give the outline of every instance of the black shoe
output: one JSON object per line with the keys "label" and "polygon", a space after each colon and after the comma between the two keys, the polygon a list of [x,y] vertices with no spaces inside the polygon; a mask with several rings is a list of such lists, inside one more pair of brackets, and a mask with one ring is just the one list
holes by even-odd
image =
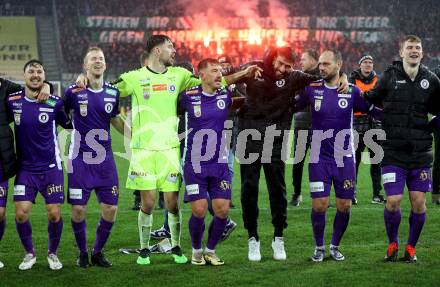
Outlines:
{"label": "black shoe", "polygon": [[352,205],[358,205],[358,201],[355,195],[352,200]]}
{"label": "black shoe", "polygon": [[77,261],[76,263],[78,267],[85,268],[89,267],[90,265],[88,254],[87,252],[80,252],[79,257],[78,255]]}
{"label": "black shoe", "polygon": [[408,263],[416,263],[417,261],[416,251],[415,247],[413,247],[408,244],[406,246],[404,255],[403,260]]}
{"label": "black shoe", "polygon": [[375,195],[375,197],[374,195],[371,203],[376,204],[382,204],[386,203],[386,201],[382,195]]}
{"label": "black shoe", "polygon": [[133,205],[131,209],[134,210],[140,210],[141,203],[140,198],[141,197],[137,198],[139,197],[135,197]]}
{"label": "black shoe", "polygon": [[91,261],[92,265],[97,265],[95,266],[103,267],[107,268],[112,266],[112,263],[109,261],[108,261],[103,252],[99,252],[91,256]]}
{"label": "black shoe", "polygon": [[299,206],[302,201],[302,196],[299,194],[294,194],[292,197],[292,199],[290,203],[293,206]]}

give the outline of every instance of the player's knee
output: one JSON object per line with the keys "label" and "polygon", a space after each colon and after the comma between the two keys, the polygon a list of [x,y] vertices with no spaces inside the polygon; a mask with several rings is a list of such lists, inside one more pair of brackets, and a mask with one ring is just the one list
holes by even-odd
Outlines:
{"label": "player's knee", "polygon": [[316,212],[322,213],[327,211],[328,205],[328,200],[324,199],[314,199],[313,202],[313,210]]}
{"label": "player's knee", "polygon": [[345,213],[350,212],[351,208],[352,202],[351,200],[342,200],[337,203],[337,210],[340,212]]}
{"label": "player's knee", "polygon": [[5,208],[0,208],[0,221],[3,221],[4,220],[6,215]]}
{"label": "player's knee", "polygon": [[72,208],[72,218],[75,222],[79,222],[83,220],[84,220],[85,216],[85,212],[86,210],[84,206],[76,205],[75,204]]}
{"label": "player's knee", "polygon": [[194,206],[192,207],[192,211],[193,215],[199,218],[201,218],[205,217],[207,211],[207,207],[202,205],[198,205],[200,206]]}
{"label": "player's knee", "polygon": [[48,220],[51,222],[58,222],[61,218],[61,213],[59,209],[54,208],[54,209],[49,210],[48,213]]}
{"label": "player's knee", "polygon": [[25,212],[27,211],[21,209],[17,209],[15,214],[16,220],[19,223],[23,223],[27,221],[29,217],[29,212]]}
{"label": "player's knee", "polygon": [[400,201],[401,200],[393,199],[388,198],[387,200],[386,207],[389,211],[393,211],[394,212],[400,209]]}

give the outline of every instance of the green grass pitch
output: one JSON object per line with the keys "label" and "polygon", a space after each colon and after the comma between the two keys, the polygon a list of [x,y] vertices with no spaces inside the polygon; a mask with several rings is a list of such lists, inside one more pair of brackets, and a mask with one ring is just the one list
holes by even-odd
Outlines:
{"label": "green grass pitch", "polygon": [[[385,230],[383,222],[383,206],[371,204],[371,181],[367,165],[361,165],[358,187],[359,206],[353,207],[350,224],[341,244],[341,249],[346,257],[345,263],[326,260],[321,264],[313,263],[310,259],[314,245],[310,221],[310,202],[307,179],[307,169],[305,169],[303,183],[303,204],[299,207],[288,207],[288,227],[285,233],[285,242],[287,257],[286,262],[279,262],[272,259],[272,251],[270,245],[273,232],[264,175],[261,179],[259,204],[260,208],[259,229],[261,241],[262,262],[252,263],[247,260],[247,235],[242,224],[240,204],[240,182],[238,165],[235,166],[236,176],[233,185],[233,200],[237,208],[230,211],[230,217],[240,225],[229,239],[217,246],[217,253],[227,263],[220,267],[207,266],[177,265],[173,263],[170,255],[151,255],[151,266],[140,266],[135,263],[137,255],[125,255],[118,252],[121,247],[138,247],[137,212],[131,210],[132,192],[124,188],[128,161],[117,158],[117,163],[120,179],[120,198],[117,220],[104,252],[113,263],[113,267],[108,269],[93,267],[86,269],[81,269],[75,266],[77,251],[70,223],[70,206],[65,203],[61,209],[64,220],[64,229],[58,255],[65,268],[58,271],[50,270],[46,261],[47,243],[47,219],[42,197],[37,196],[37,203],[33,208],[31,215],[34,242],[37,254],[37,261],[32,270],[24,271],[17,270],[24,254],[14,225],[14,206],[10,187],[7,209],[7,228],[3,239],[0,243],[0,260],[6,264],[0,271],[0,287],[19,286],[177,286],[339,286],[436,286],[440,276],[439,264],[440,246],[439,232],[440,210],[432,205],[428,196],[428,219],[418,245],[417,253],[419,258],[419,263],[410,265],[402,262],[390,264],[382,261],[387,246]],[[88,247],[92,248],[96,225],[99,219],[99,210],[94,194],[90,200],[87,215]],[[190,258],[191,248],[187,224],[190,214],[189,206],[183,204],[182,247],[186,255]],[[406,243],[408,229],[409,201],[406,193],[402,208],[403,217],[400,232],[400,241]],[[331,208],[327,214],[326,245],[330,241],[335,208]],[[286,167],[286,180],[289,199],[292,193],[291,166]],[[160,227],[163,220],[163,210],[156,210],[154,214],[154,228]],[[120,136],[114,134],[114,151],[122,151],[122,141]],[[401,249],[399,256],[404,255]]]}

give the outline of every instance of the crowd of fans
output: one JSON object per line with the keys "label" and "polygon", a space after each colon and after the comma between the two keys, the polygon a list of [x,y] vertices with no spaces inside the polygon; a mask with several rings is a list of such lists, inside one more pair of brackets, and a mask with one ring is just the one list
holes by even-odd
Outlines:
{"label": "crowd of fans", "polygon": [[[94,35],[102,30],[81,27],[79,17],[96,15],[109,16],[165,16],[172,17],[185,16],[205,11],[208,3],[214,7],[221,7],[221,15],[237,16],[236,6],[225,5],[230,0],[200,0],[200,5],[195,5],[189,0],[151,0],[147,1],[131,0],[124,0],[122,6],[119,0],[96,1],[80,0],[75,1],[65,0],[50,1],[36,0],[27,0],[19,1],[5,0],[0,3],[3,16],[16,12],[18,7],[24,8],[23,13],[33,14],[37,11],[54,11],[54,16],[57,21],[64,64],[63,73],[78,73],[82,68],[81,58],[86,49],[91,45],[99,45],[104,51],[107,59],[109,72],[114,75],[139,67],[140,63],[139,58],[143,51],[145,43],[99,43]],[[358,59],[364,54],[369,53],[375,57],[376,68],[380,73],[397,55],[397,39],[402,35],[409,33],[419,35],[423,40],[425,55],[424,63],[432,68],[440,64],[440,31],[437,27],[438,6],[435,0],[424,1],[422,6],[415,1],[405,0],[379,1],[375,0],[351,0],[343,1],[323,0],[303,1],[279,0],[283,8],[288,10],[290,16],[388,16],[392,21],[393,30],[391,32],[392,38],[385,42],[369,43],[356,43],[345,37],[329,42],[312,40],[305,42],[289,42],[299,55],[304,48],[314,48],[320,50],[331,47],[341,51],[345,60],[344,69],[348,71],[356,67]],[[263,39],[262,45],[257,45],[242,41],[212,42],[207,46],[202,42],[176,42],[177,61],[191,61],[195,65],[203,58],[226,54],[232,59],[234,67],[252,60],[261,59],[266,49],[274,45],[274,41]],[[240,5],[248,5],[258,2],[253,12],[262,17],[273,16],[270,12],[270,0],[261,0],[257,1],[242,1]],[[27,11],[33,6],[35,11]]]}

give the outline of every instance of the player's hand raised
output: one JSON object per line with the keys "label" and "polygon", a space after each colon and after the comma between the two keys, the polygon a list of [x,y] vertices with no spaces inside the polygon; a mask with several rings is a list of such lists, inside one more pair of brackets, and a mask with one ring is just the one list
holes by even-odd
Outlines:
{"label": "player's hand raised", "polygon": [[347,76],[344,72],[339,78],[338,83],[338,89],[337,89],[339,93],[348,93],[349,89],[349,84]]}
{"label": "player's hand raised", "polygon": [[37,102],[44,102],[49,98],[50,92],[50,86],[48,83],[44,83],[43,86],[40,91],[38,91],[34,92],[34,96],[37,98]]}
{"label": "player's hand raised", "polygon": [[79,88],[86,89],[88,84],[88,80],[85,74],[84,75],[83,73],[79,75],[76,81],[76,84]]}
{"label": "player's hand raised", "polygon": [[256,78],[261,77],[261,74],[263,71],[264,70],[256,65],[250,65],[252,66],[248,66],[245,70],[246,76],[247,78],[251,78],[252,77],[256,79]]}

